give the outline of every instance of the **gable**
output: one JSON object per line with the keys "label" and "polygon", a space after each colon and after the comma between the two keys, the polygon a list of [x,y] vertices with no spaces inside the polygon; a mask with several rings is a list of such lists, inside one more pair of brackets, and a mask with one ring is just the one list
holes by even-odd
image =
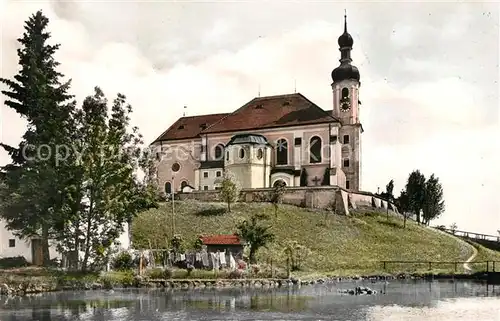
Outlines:
{"label": "gable", "polygon": [[201,133],[214,133],[282,127],[326,123],[338,122],[338,120],[305,97],[301,93],[255,98],[234,112],[225,116],[206,129]]}

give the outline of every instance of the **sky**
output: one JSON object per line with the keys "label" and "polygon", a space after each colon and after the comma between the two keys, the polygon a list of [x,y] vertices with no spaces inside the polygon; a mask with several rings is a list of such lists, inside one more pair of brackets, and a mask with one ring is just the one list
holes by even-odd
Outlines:
{"label": "sky", "polygon": [[[17,70],[16,39],[22,35],[24,21],[39,9],[50,19],[51,42],[62,44],[56,56],[61,64],[59,71],[72,81],[72,91],[79,103],[99,85],[111,101],[117,93],[124,93],[135,110],[131,121],[140,128],[147,142],[151,142],[185,112],[190,115],[233,111],[258,95],[262,96],[293,93],[295,89],[324,109],[332,109],[331,72],[339,63],[337,39],[343,30],[344,8],[348,15],[348,29],[354,39],[353,62],[361,71],[361,121],[365,131],[362,136],[362,189],[368,191],[384,190],[390,179],[394,179],[396,196],[403,189],[410,172],[419,168],[427,177],[434,173],[443,185],[446,211],[434,224],[456,224],[461,229],[496,235],[500,229],[499,110],[499,6],[494,3],[381,2],[247,1],[178,2],[156,1],[42,1],[0,0],[1,54],[0,77],[12,78]],[[4,105],[2,96],[0,141],[16,145],[25,129],[25,123],[10,109]],[[9,162],[8,154],[0,151],[0,165]]]}

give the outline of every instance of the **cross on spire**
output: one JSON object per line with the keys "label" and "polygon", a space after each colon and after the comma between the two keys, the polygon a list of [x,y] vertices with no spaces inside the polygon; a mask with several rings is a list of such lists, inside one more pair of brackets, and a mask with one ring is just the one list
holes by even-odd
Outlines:
{"label": "cross on spire", "polygon": [[315,183],[316,186],[318,186],[321,181],[321,179],[317,176],[315,176],[314,179],[311,180]]}

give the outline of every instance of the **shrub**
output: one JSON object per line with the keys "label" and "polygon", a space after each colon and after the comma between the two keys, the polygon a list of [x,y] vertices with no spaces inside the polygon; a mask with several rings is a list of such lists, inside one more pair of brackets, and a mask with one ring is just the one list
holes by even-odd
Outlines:
{"label": "shrub", "polygon": [[28,266],[29,264],[26,259],[22,256],[18,256],[16,257],[9,257],[0,259],[0,268],[3,269],[17,268],[24,267]]}
{"label": "shrub", "polygon": [[149,270],[148,276],[152,279],[168,279],[172,278],[173,272],[171,269],[165,269],[157,268],[150,271]]}
{"label": "shrub", "polygon": [[135,263],[133,258],[131,254],[127,252],[120,252],[114,259],[112,263],[113,268],[116,270],[120,270],[120,271],[133,269],[135,267]]}

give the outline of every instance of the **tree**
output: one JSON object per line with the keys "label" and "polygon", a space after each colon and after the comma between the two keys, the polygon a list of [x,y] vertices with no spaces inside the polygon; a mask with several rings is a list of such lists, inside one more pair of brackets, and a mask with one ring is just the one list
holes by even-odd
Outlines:
{"label": "tree", "polygon": [[402,190],[400,193],[400,195],[396,200],[396,205],[401,213],[402,213],[404,220],[404,228],[406,227],[406,223],[408,215],[409,210],[410,212],[409,200],[408,193],[407,195],[406,191]]}
{"label": "tree", "polygon": [[237,202],[239,197],[240,189],[234,176],[230,172],[226,171],[224,174],[224,177],[221,183],[221,199],[227,203],[228,208],[228,212],[231,212],[231,204]]}
{"label": "tree", "polygon": [[18,41],[20,45],[18,52],[20,69],[12,80],[1,78],[0,82],[10,88],[1,92],[6,96],[5,105],[10,107],[28,122],[28,128],[17,148],[3,144],[0,144],[10,155],[13,162],[3,168],[6,176],[0,193],[1,215],[9,229],[22,239],[40,235],[42,242],[43,265],[50,263],[49,239],[57,233],[58,222],[64,219],[65,210],[68,205],[68,186],[71,186],[72,175],[69,175],[65,160],[71,145],[72,132],[74,132],[73,113],[75,106],[74,102],[68,102],[73,97],[67,93],[71,82],[61,83],[59,79],[64,76],[56,71],[58,64],[53,57],[60,45],[48,45],[50,34],[46,31],[49,21],[39,10],[25,22],[25,32]]}
{"label": "tree", "polygon": [[302,168],[300,176],[300,186],[307,186],[308,184],[308,176],[307,172],[305,168]]}
{"label": "tree", "polygon": [[330,184],[330,169],[328,166],[325,170],[323,178],[321,185],[325,186],[329,186]]}
{"label": "tree", "polygon": [[275,236],[270,230],[272,225],[268,225],[261,223],[267,219],[267,217],[263,215],[256,214],[251,217],[249,221],[245,220],[237,226],[238,231],[237,234],[239,237],[246,241],[250,248],[249,253],[249,260],[252,264],[256,263],[256,253],[260,248],[265,246],[271,242],[275,240]]}
{"label": "tree", "polygon": [[424,195],[424,200],[422,209],[423,215],[423,220],[424,224],[429,225],[430,221],[437,218],[444,212],[445,208],[445,204],[443,198],[443,190],[438,178],[432,174],[426,182],[425,186]]}
{"label": "tree", "polygon": [[450,230],[452,231],[452,234],[456,234],[455,233],[458,228],[456,223],[452,223],[450,226]]}
{"label": "tree", "polygon": [[271,194],[271,202],[273,205],[275,213],[275,217],[277,217],[278,213],[279,205],[282,204],[285,191],[286,185],[282,180],[278,180],[274,185],[273,190]]}
{"label": "tree", "polygon": [[419,170],[415,170],[409,175],[408,180],[406,186],[406,192],[408,196],[409,203],[409,207],[411,212],[416,215],[417,221],[420,225],[421,219],[421,211],[423,207],[424,203],[425,193],[425,186],[426,182],[425,177]]}
{"label": "tree", "polygon": [[[111,115],[108,115],[108,103],[103,92],[96,87],[94,95],[86,98],[76,116],[78,137],[75,144],[79,149],[73,165],[74,185],[74,205],[66,216],[72,219],[65,220],[58,238],[60,252],[73,254],[72,259],[77,260],[82,270],[94,270],[100,268],[109,258],[111,247],[122,232],[125,224],[130,222],[139,211],[156,206],[155,199],[152,193],[152,187],[148,186],[148,174],[142,182],[136,175],[141,165],[148,164],[148,154],[141,152],[140,146],[142,142],[138,129],[134,127],[129,132],[131,107],[126,102],[125,96],[118,94],[111,108]],[[79,249],[83,249],[83,258],[78,255]]]}

